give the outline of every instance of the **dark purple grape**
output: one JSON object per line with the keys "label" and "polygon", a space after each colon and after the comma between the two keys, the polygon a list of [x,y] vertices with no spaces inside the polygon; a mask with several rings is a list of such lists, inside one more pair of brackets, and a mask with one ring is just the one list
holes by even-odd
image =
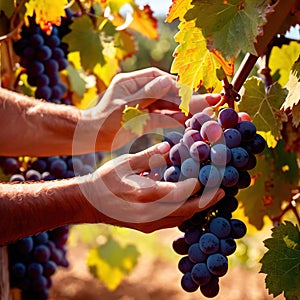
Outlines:
{"label": "dark purple grape", "polygon": [[195,292],[199,287],[199,285],[193,281],[192,277],[190,272],[188,272],[184,274],[181,280],[181,285],[184,291],[185,290],[187,292]]}
{"label": "dark purple grape", "polygon": [[215,275],[220,277],[225,275],[227,273],[228,269],[228,262],[227,258],[223,255],[219,253],[216,253],[209,255],[207,259],[207,267],[211,274]]}
{"label": "dark purple grape", "polygon": [[200,285],[204,285],[208,283],[210,280],[212,276],[205,263],[198,263],[196,264],[195,264],[191,271],[191,276],[194,282]]}
{"label": "dark purple grape", "polygon": [[189,246],[189,244],[187,244],[184,237],[179,237],[173,241],[172,246],[173,249],[177,254],[184,255],[188,254]]}
{"label": "dark purple grape", "polygon": [[221,126],[225,129],[229,128],[233,128],[237,125],[238,121],[238,115],[236,111],[234,109],[230,108],[225,108],[221,110],[218,115],[218,121]]}
{"label": "dark purple grape", "polygon": [[51,48],[45,45],[41,46],[36,49],[36,58],[40,61],[45,61],[51,58],[52,54]]}
{"label": "dark purple grape", "polygon": [[211,118],[208,114],[201,112],[197,112],[199,113],[194,114],[190,120],[190,124],[191,128],[196,130],[200,131],[201,128],[204,123],[211,120]]}
{"label": "dark purple grape", "polygon": [[199,162],[203,162],[207,160],[209,158],[211,149],[210,148],[210,147],[206,142],[202,141],[198,141],[194,143],[193,143],[191,147],[189,152],[191,157],[195,160]]}
{"label": "dark purple grape", "polygon": [[164,181],[173,182],[178,182],[180,179],[181,175],[181,171],[179,167],[177,166],[169,166],[165,171],[163,176],[164,180]]}
{"label": "dark purple grape", "polygon": [[205,285],[201,285],[200,288],[201,293],[206,297],[208,298],[212,298],[218,295],[219,291],[219,278],[216,276],[212,276],[211,280]]}
{"label": "dark purple grape", "polygon": [[184,160],[190,157],[189,150],[184,143],[178,143],[171,148],[169,153],[169,157],[173,165],[180,166]]}
{"label": "dark purple grape", "polygon": [[242,137],[242,141],[245,142],[250,141],[254,139],[256,135],[256,128],[254,124],[252,122],[248,121],[242,121],[238,123],[236,127],[239,132],[240,132]]}
{"label": "dark purple grape", "polygon": [[192,272],[191,271],[194,265],[193,261],[192,263],[188,256],[185,256],[181,258],[178,263],[178,267],[179,271],[183,273],[183,274],[188,272]]}
{"label": "dark purple grape", "polygon": [[19,172],[19,164],[17,159],[16,158],[8,157],[7,159],[6,157],[2,163],[2,168],[4,173],[7,174],[14,174],[18,172]]}

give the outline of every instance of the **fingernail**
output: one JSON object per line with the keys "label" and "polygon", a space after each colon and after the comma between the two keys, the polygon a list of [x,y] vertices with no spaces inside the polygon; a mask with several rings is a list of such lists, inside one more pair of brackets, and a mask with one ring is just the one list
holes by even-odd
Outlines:
{"label": "fingernail", "polygon": [[157,147],[157,148],[160,153],[160,154],[164,154],[168,152],[170,148],[170,146],[168,142],[162,142],[164,143],[160,143]]}

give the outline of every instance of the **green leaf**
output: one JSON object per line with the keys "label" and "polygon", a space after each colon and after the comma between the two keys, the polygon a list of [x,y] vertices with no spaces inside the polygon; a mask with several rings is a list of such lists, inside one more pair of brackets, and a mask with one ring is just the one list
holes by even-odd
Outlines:
{"label": "green leaf", "polygon": [[263,0],[250,0],[246,1],[234,0],[225,1],[221,0],[193,0],[192,3],[194,7],[188,10],[184,17],[188,21],[196,19],[196,26],[202,29],[205,36],[208,39],[211,49],[217,49],[228,60],[238,55],[241,51],[256,54],[254,43],[259,32],[259,27],[263,25],[266,21],[266,15],[268,12],[268,7],[269,1]]}
{"label": "green leaf", "polygon": [[274,83],[266,94],[265,87],[263,81],[257,78],[253,77],[246,81],[244,85],[245,91],[239,104],[239,110],[247,112],[252,118],[253,122],[256,126],[257,130],[266,132],[271,131],[271,133],[274,137],[277,140],[281,138],[282,123],[287,121],[287,117],[286,113],[280,110],[283,102],[287,95],[287,90],[281,87],[278,83]]}
{"label": "green leaf", "polygon": [[272,77],[277,71],[280,75],[278,82],[283,86],[287,83],[289,79],[290,71],[296,60],[298,59],[300,51],[300,43],[296,42],[292,42],[288,44],[290,45],[283,45],[280,47],[273,47],[271,53],[269,63],[269,68],[271,69],[271,73]]}
{"label": "green leaf", "polygon": [[110,290],[115,290],[122,281],[124,277],[128,275],[133,269],[136,266],[139,253],[134,245],[128,245],[123,247],[111,236],[109,236],[106,243],[96,248],[91,249],[88,256],[87,260],[87,264],[89,268],[91,273],[97,278],[103,282]]}
{"label": "green leaf", "polygon": [[80,75],[78,70],[77,70],[70,64],[69,63],[66,69],[72,90],[76,92],[79,97],[82,97],[86,90],[86,83]]}
{"label": "green leaf", "polygon": [[79,18],[75,18],[73,22],[70,27],[71,32],[64,37],[63,41],[69,44],[69,48],[70,52],[75,52],[79,50],[82,67],[86,70],[92,70],[98,63],[105,64],[105,60],[102,52],[103,48],[100,39],[100,32],[95,30],[93,27],[92,21],[90,19],[87,15],[83,15],[83,16]]}
{"label": "green leaf", "polygon": [[250,223],[254,225],[257,229],[261,229],[264,224],[264,216],[268,215],[272,217],[277,216],[281,213],[281,209],[283,201],[288,200],[291,196],[291,190],[298,185],[299,171],[295,153],[285,151],[283,142],[279,141],[274,149],[266,149],[263,153],[257,157],[257,165],[250,173],[254,183],[249,187],[240,191],[238,197],[239,201],[241,201],[243,205],[245,214],[248,218]]}
{"label": "green leaf", "polygon": [[260,272],[267,274],[265,282],[270,294],[272,294],[276,297],[283,292],[286,299],[300,299],[300,234],[298,226],[294,225],[290,221],[286,221],[273,229],[272,237],[264,241],[265,246],[268,250],[260,261],[262,265]]}

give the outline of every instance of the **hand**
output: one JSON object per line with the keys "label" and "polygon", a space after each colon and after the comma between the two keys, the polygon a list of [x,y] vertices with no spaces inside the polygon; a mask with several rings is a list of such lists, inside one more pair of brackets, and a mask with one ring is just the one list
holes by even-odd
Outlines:
{"label": "hand", "polygon": [[136,154],[132,154],[124,155],[108,162],[101,167],[88,177],[84,176],[86,182],[81,189],[85,197],[92,206],[87,206],[88,212],[88,222],[102,222],[134,229],[147,233],[163,228],[176,227],[196,213],[214,204],[219,200],[224,197],[224,191],[220,188],[198,197],[188,198],[200,189],[200,184],[197,179],[192,178],[176,183],[155,181],[150,178],[141,176],[140,173],[166,164],[166,157],[170,148],[169,143],[161,143]]}
{"label": "hand", "polygon": [[[106,92],[104,93],[96,107],[83,112],[83,116],[80,123],[85,124],[77,128],[87,127],[89,131],[89,136],[93,136],[89,141],[78,138],[76,141],[76,147],[82,147],[77,143],[93,143],[98,146],[95,148],[107,151],[111,151],[121,147],[127,142],[136,137],[134,133],[127,129],[121,126],[122,113],[126,105],[131,106],[138,104],[140,109],[147,109],[149,116],[147,123],[144,128],[144,133],[160,128],[177,127],[185,122],[187,118],[179,109],[180,99],[176,85],[175,77],[167,73],[155,68],[150,68],[128,73],[121,73],[115,76]],[[220,99],[220,95],[197,95],[192,97],[190,105],[190,109],[191,113],[201,111],[206,107],[216,104]]]}

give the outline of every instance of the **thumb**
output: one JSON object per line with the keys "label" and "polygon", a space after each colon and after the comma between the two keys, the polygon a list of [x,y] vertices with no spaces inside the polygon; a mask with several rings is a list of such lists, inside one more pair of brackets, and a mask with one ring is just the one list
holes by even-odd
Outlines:
{"label": "thumb", "polygon": [[162,142],[162,143],[157,144],[146,149],[140,152],[133,154],[131,154],[129,159],[130,165],[131,168],[136,172],[140,172],[151,169],[158,166],[166,165],[166,157],[170,149],[170,145],[166,142]]}

